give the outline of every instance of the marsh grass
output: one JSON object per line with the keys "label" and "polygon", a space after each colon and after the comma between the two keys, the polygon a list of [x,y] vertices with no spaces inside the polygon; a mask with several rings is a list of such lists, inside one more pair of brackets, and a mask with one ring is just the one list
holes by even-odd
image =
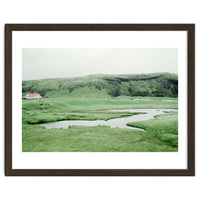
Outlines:
{"label": "marsh grass", "polygon": [[156,108],[154,109],[168,108],[177,109],[178,103],[176,102],[168,102],[162,100],[167,98],[152,97],[150,101],[136,101],[131,97],[119,96],[121,97],[107,99],[89,98],[44,98],[40,100],[23,100],[22,111],[22,151],[25,152],[174,152],[178,151],[178,121],[177,112],[171,112],[148,121],[130,123],[127,125],[141,128],[147,130],[145,132],[134,130],[115,128],[111,128],[107,126],[88,127],[78,126],[70,126],[69,129],[51,129],[47,130],[39,125],[41,123],[65,120],[100,120],[98,119],[107,120],[113,118],[128,116],[139,113],[119,112],[112,112],[111,110],[119,109]]}
{"label": "marsh grass", "polygon": [[171,112],[169,113],[164,115],[158,116],[156,116],[156,118],[151,120],[139,122],[134,122],[126,124],[129,126],[141,128],[146,130],[146,132],[153,136],[157,138],[161,141],[173,147],[178,147],[178,113],[176,112]]}
{"label": "marsh grass", "polygon": [[171,145],[170,145],[156,137],[152,136],[147,133],[141,131],[125,129],[116,128],[112,128],[105,126],[90,127],[76,126],[70,126],[69,129],[49,129],[47,130],[40,126],[36,125],[23,125],[23,152],[161,152],[166,151],[168,152],[177,151],[177,148]]}
{"label": "marsh grass", "polygon": [[125,112],[121,112],[119,113],[110,111],[117,109],[141,108],[146,109],[153,108],[170,108],[177,109],[177,102],[167,102],[161,101],[165,98],[152,97],[150,101],[136,101],[132,98],[128,97],[119,97],[117,98],[108,99],[88,98],[45,98],[38,100],[23,100],[22,109],[22,122],[25,124],[34,124],[50,122],[65,120],[80,120],[78,119],[85,120],[106,120],[133,115],[135,113]]}

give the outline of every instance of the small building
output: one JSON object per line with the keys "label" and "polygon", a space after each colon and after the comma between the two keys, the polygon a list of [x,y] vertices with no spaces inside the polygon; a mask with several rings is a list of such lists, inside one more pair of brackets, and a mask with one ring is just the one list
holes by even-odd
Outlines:
{"label": "small building", "polygon": [[22,98],[24,99],[39,99],[43,97],[39,94],[30,94],[32,93],[28,94],[27,95]]}
{"label": "small building", "polygon": [[137,97],[137,99],[133,99],[137,101],[140,100],[140,101],[147,100],[151,100],[148,98],[138,99]]}

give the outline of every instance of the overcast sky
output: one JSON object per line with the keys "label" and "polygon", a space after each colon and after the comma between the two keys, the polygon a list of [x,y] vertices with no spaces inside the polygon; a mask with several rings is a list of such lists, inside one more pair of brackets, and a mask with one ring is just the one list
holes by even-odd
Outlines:
{"label": "overcast sky", "polygon": [[131,74],[146,73],[163,72],[178,73],[178,49],[174,48],[114,48],[57,48],[24,48],[22,51],[22,70],[23,80],[28,80],[50,78],[71,77],[84,76],[92,74]]}

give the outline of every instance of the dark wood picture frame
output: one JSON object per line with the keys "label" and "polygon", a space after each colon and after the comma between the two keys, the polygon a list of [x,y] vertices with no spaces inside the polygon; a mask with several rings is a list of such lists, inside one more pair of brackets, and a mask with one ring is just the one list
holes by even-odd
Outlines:
{"label": "dark wood picture frame", "polygon": [[[195,25],[193,24],[6,24],[5,27],[5,175],[8,176],[194,176],[195,174]],[[188,126],[187,134],[187,169],[13,169],[12,166],[12,31],[187,31],[187,79],[188,83],[187,90],[188,94],[187,105],[187,128]]]}

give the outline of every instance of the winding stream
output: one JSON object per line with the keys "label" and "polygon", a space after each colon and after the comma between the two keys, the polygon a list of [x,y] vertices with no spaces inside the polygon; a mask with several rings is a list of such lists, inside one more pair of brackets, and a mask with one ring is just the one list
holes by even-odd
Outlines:
{"label": "winding stream", "polygon": [[145,111],[145,114],[140,114],[124,117],[112,119],[106,121],[102,120],[67,120],[42,124],[40,125],[47,129],[58,128],[69,129],[67,128],[71,125],[82,126],[94,127],[92,126],[104,125],[109,126],[112,128],[117,128],[134,129],[143,131],[145,130],[134,127],[127,126],[126,124],[130,122],[146,121],[147,120],[152,119],[155,117],[153,116],[159,115],[166,114],[165,112],[177,111],[178,110],[170,109],[125,109],[123,110],[112,110],[110,111],[117,112],[140,112],[144,113]]}

